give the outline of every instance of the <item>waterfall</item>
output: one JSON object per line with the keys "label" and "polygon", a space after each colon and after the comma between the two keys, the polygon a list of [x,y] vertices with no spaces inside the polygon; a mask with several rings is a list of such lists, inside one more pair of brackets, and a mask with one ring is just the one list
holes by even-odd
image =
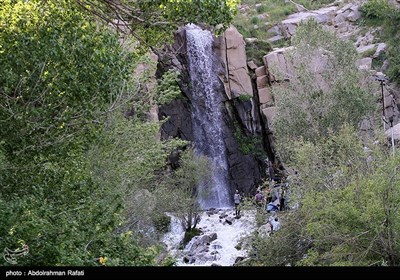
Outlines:
{"label": "waterfall", "polygon": [[221,112],[223,105],[221,96],[219,91],[220,87],[220,82],[216,72],[214,72],[215,67],[214,54],[212,49],[213,37],[209,31],[201,29],[194,25],[188,25],[186,31],[188,56],[192,98],[191,101],[193,106],[192,117],[194,136],[195,149],[197,153],[207,156],[212,162],[212,177],[210,181],[203,185],[199,186],[199,195],[198,199],[200,204],[203,209],[212,208],[230,207],[232,203],[230,198],[227,180],[228,172],[228,167],[222,125],[223,121]]}

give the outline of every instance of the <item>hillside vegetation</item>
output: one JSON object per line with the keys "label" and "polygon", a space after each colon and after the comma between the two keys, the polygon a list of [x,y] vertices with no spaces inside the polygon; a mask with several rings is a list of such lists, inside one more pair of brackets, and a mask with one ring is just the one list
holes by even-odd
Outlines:
{"label": "hillside vegetation", "polygon": [[[168,227],[169,219],[163,212],[170,211],[179,212],[184,220],[188,209],[190,215],[194,207],[192,193],[186,190],[187,185],[171,190],[186,175],[182,170],[178,175],[168,172],[166,159],[172,150],[187,144],[177,139],[161,141],[158,135],[161,124],[150,120],[149,109],[156,104],[166,102],[171,91],[164,89],[167,83],[173,84],[176,76],[171,76],[153,90],[147,85],[154,76],[155,65],[146,53],[149,49],[172,39],[172,32],[178,25],[190,22],[202,22],[210,26],[227,25],[233,16],[236,1],[134,1],[121,8],[106,0],[80,1],[3,0],[0,6],[0,242],[1,252],[15,252],[29,247],[29,254],[15,259],[10,253],[0,259],[2,265],[58,266],[141,265],[170,265],[174,262],[165,253],[158,238]],[[123,27],[132,31],[133,36],[116,32],[114,19],[117,15],[126,19]],[[201,162],[188,147],[186,156],[181,165],[188,166],[194,162]],[[181,208],[173,198],[186,202]],[[201,175],[196,165],[189,170]]]}
{"label": "hillside vegetation", "polygon": [[[173,212],[184,227],[187,239],[197,232],[199,206],[195,196],[197,186],[209,175],[211,165],[207,158],[196,155],[188,142],[177,139],[160,140],[161,122],[155,122],[150,112],[158,105],[166,104],[182,96],[177,82],[180,78],[178,72],[167,72],[159,81],[155,79],[156,64],[149,52],[173,40],[173,30],[190,22],[201,24],[219,33],[233,21],[245,37],[257,39],[246,46],[250,58],[260,60],[272,47],[267,41],[269,28],[297,9],[293,1],[275,0],[261,1],[243,0],[236,15],[237,0],[207,0],[201,1],[155,0],[120,1],[127,5],[120,9],[108,0],[65,0],[53,1],[31,0],[3,0],[0,9],[0,251],[6,252],[30,249],[29,253],[15,259],[5,253],[0,262],[3,266],[171,266],[175,263],[160,240],[161,235],[170,229],[171,219],[164,213]],[[291,174],[289,210],[282,214],[282,229],[268,238],[262,238],[256,234],[247,238],[249,257],[241,264],[261,266],[269,265],[316,266],[340,265],[379,266],[400,265],[400,152],[393,155],[381,133],[380,106],[376,103],[379,87],[357,71],[354,63],[357,56],[351,42],[343,42],[313,22],[301,25],[292,40],[282,44],[297,46],[291,54],[298,63],[297,74],[291,85],[275,91],[278,114],[274,121],[278,128],[274,135],[277,145],[277,155]],[[384,0],[370,0],[362,8],[363,17],[358,24],[381,27],[382,37],[390,45],[384,58],[390,62],[387,74],[394,81],[400,81],[399,33],[400,13]],[[307,64],[312,52],[328,52],[330,64],[324,76],[332,87],[328,91],[316,85]],[[334,1],[296,0],[307,9],[315,9]],[[369,137],[360,137],[359,128],[362,120],[368,120],[372,123]],[[175,171],[168,164],[167,157],[178,150],[182,152]],[[246,141],[245,151],[251,152],[259,141]],[[124,22],[116,22],[115,17],[124,18]]]}
{"label": "hillside vegetation", "polygon": [[[252,236],[249,257],[240,264],[260,266],[398,266],[400,262],[400,215],[398,206],[400,201],[400,155],[398,151],[392,156],[386,139],[382,137],[379,105],[376,101],[379,86],[368,75],[357,70],[355,62],[359,57],[351,41],[342,41],[331,32],[325,30],[313,20],[300,25],[288,44],[296,47],[287,54],[294,66],[293,75],[283,86],[272,87],[278,112],[272,123],[273,124],[278,156],[282,159],[290,175],[289,204],[293,210],[281,214],[282,228],[268,238],[262,237],[256,233]],[[389,47],[386,57],[389,61],[388,75],[394,81],[398,80],[397,69],[399,65],[397,51],[398,46],[393,41],[398,35],[397,23],[399,11],[390,6],[387,1],[371,0],[362,6],[362,17],[358,24],[366,28],[372,26],[381,28],[381,39],[387,40]],[[329,86],[321,87],[315,80],[314,70],[310,67],[313,58],[321,52],[327,61],[321,76]],[[368,138],[359,132],[360,124],[363,119],[370,119],[373,128]],[[260,30],[249,24],[244,31],[247,36],[265,38],[265,31],[253,34],[251,30]],[[266,13],[275,9],[275,1],[258,1],[266,7],[261,9]],[[287,2],[279,1],[281,14],[285,13]],[[252,7],[256,7],[254,1],[242,1]],[[255,15],[256,9],[247,11]],[[276,21],[283,20],[277,16]]]}

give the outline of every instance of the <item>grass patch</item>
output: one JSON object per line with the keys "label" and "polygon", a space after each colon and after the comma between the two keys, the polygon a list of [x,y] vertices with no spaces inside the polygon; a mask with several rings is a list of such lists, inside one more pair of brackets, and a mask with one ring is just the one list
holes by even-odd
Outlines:
{"label": "grass patch", "polygon": [[[368,27],[374,26],[375,27],[382,27],[381,39],[387,43],[388,47],[386,55],[389,63],[387,74],[390,80],[400,83],[400,56],[398,55],[400,52],[400,46],[398,43],[400,39],[400,29],[397,27],[400,26],[400,11],[391,4],[383,0],[370,0],[363,5],[360,10],[362,15],[362,19],[360,23]],[[381,61],[377,60],[374,66]]]}
{"label": "grass patch", "polygon": [[267,6],[264,4],[260,4],[262,5],[258,5],[256,8],[257,13],[261,14],[267,11]]}
{"label": "grass patch", "polygon": [[[240,5],[244,8],[238,11],[233,23],[241,34],[246,38],[256,38],[257,40],[246,44],[246,53],[249,60],[253,60],[258,65],[263,65],[262,57],[272,50],[272,47],[286,47],[290,45],[290,40],[280,40],[271,44],[267,40],[275,35],[267,30],[297,11],[296,7],[293,3],[280,0],[242,0]],[[382,15],[385,15],[386,20],[390,20],[391,14],[388,18],[387,9],[388,4],[386,0],[371,0],[367,6],[360,9],[367,15],[363,22],[370,26],[381,26],[383,21]],[[296,0],[295,2],[303,6],[309,10],[315,10],[334,2],[334,0],[316,0],[312,1],[306,0]],[[400,81],[400,64],[392,55],[391,62],[392,67],[388,70],[393,78],[397,77]],[[395,53],[400,51],[400,45],[391,44],[388,49]],[[372,50],[362,54],[364,57],[372,55]],[[391,40],[394,42],[398,41],[398,37],[394,36]]]}
{"label": "grass patch", "polygon": [[260,66],[263,65],[263,57],[272,50],[272,46],[271,45],[268,41],[262,40],[257,40],[255,41],[246,43],[246,51],[247,59],[249,60],[253,60],[256,64]]}
{"label": "grass patch", "polygon": [[[292,3],[281,0],[241,0],[241,6],[246,8],[242,10],[244,12],[238,12],[233,22],[243,36],[249,38],[249,37],[256,38],[260,40],[265,40],[271,37],[271,34],[268,34],[268,29],[279,22],[285,19],[289,15],[297,12],[296,6]],[[312,1],[306,0],[296,0],[295,2],[304,6],[305,8],[310,10],[317,9],[327,4],[334,2],[333,0],[316,0]],[[260,28],[253,29],[255,24]],[[257,16],[264,15],[264,19]]]}
{"label": "grass patch", "polygon": [[254,25],[256,25],[260,23],[260,19],[256,16],[253,16],[251,19],[251,23]]}

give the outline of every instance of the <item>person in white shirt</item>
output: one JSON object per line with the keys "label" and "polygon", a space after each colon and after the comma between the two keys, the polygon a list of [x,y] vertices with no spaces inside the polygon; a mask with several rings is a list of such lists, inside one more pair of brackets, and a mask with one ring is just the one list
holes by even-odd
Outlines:
{"label": "person in white shirt", "polygon": [[272,226],[272,230],[275,231],[280,229],[280,223],[277,217],[275,217],[275,219],[271,221]]}

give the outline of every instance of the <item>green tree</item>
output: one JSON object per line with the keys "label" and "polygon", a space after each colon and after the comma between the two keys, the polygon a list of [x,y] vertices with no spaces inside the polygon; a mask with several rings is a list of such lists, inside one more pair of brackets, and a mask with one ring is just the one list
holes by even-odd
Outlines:
{"label": "green tree", "polygon": [[[88,156],[93,180],[101,190],[113,193],[121,198],[124,206],[123,213],[125,222],[118,231],[134,231],[133,235],[142,245],[155,244],[158,238],[158,232],[154,230],[154,220],[160,218],[164,212],[170,210],[171,206],[169,201],[164,200],[164,192],[170,192],[169,188],[163,189],[168,173],[166,169],[166,159],[172,150],[185,145],[185,141],[177,139],[170,139],[166,141],[160,141],[159,136],[160,124],[155,122],[144,122],[137,118],[129,119],[124,118],[122,112],[115,112],[109,116],[99,140],[91,146]],[[111,205],[109,201],[104,201],[104,205]]]}
{"label": "green tree", "polygon": [[0,19],[2,30],[0,37],[0,61],[2,65],[0,77],[1,108],[0,112],[2,129],[1,134],[2,139],[6,139],[4,146],[7,155],[16,159],[20,156],[31,157],[39,151],[45,151],[51,153],[63,153],[77,144],[75,137],[79,136],[85,139],[93,137],[92,132],[103,119],[115,100],[131,90],[132,83],[125,83],[135,64],[135,56],[123,50],[116,34],[94,22],[70,1],[45,2],[41,1],[5,1],[0,10]]}
{"label": "green tree", "polygon": [[[331,133],[339,130],[343,124],[347,123],[355,127],[376,108],[373,93],[377,91],[377,86],[372,83],[367,75],[357,69],[355,62],[357,54],[353,45],[349,42],[341,40],[332,32],[325,30],[314,21],[310,20],[299,26],[293,39],[293,49],[288,52],[288,61],[293,67],[289,78],[290,82],[272,88],[278,109],[278,113],[273,123],[275,134],[279,147],[277,148],[284,160],[290,153],[290,148],[285,144],[301,137],[305,140],[315,142]],[[308,129],[299,129],[301,127]]]}
{"label": "green tree", "polygon": [[211,173],[210,165],[210,161],[206,156],[196,155],[192,148],[188,148],[181,153],[180,166],[170,177],[166,182],[167,186],[166,187],[169,191],[165,199],[169,201],[170,208],[170,212],[177,216],[181,222],[182,226],[186,231],[190,231],[195,228],[199,221],[201,208],[198,202],[198,197],[208,195],[205,193],[200,193],[198,187],[202,184],[206,184],[210,181],[208,179]]}
{"label": "green tree", "polygon": [[[2,66],[0,72],[0,180],[1,191],[0,236],[0,247],[14,250],[26,243],[29,247],[29,255],[18,260],[18,265],[99,265],[99,257],[107,264],[118,265],[154,265],[158,248],[143,249],[129,231],[124,230],[126,223],[126,201],[120,185],[100,184],[88,152],[95,149],[104,128],[103,124],[113,110],[120,112],[142,103],[133,72],[139,60],[138,56],[122,47],[115,32],[95,22],[91,16],[86,14],[72,1],[3,1],[0,10],[0,59]],[[138,129],[147,129],[138,125]]]}
{"label": "green tree", "polygon": [[99,0],[95,1],[79,0],[78,2],[83,8],[96,15],[107,22],[112,24],[124,31],[131,34],[145,47],[163,47],[164,42],[172,40],[172,32],[178,28],[189,23],[201,23],[210,27],[216,28],[221,27],[221,31],[228,27],[235,15],[237,10],[238,0],[190,0],[186,1],[176,0],[154,0],[150,1],[146,0],[130,1],[121,0],[119,1]]}
{"label": "green tree", "polygon": [[183,96],[178,84],[179,79],[180,77],[180,73],[176,70],[169,70],[165,73],[164,73],[159,82],[157,86],[157,93],[158,95],[157,100],[157,104],[160,105],[168,104],[169,103],[173,100],[179,98],[183,98]]}
{"label": "green tree", "polygon": [[400,179],[398,175],[399,155],[390,158],[386,145],[381,145],[385,140],[375,134],[370,138],[361,138],[356,132],[362,119],[366,118],[375,119],[374,102],[371,87],[355,67],[354,62],[356,57],[353,46],[336,38],[333,34],[322,30],[313,21],[300,26],[293,41],[294,45],[290,58],[294,67],[290,82],[275,91],[279,113],[274,122],[278,144],[278,152],[289,167],[297,171],[288,191],[289,206],[295,211],[281,215],[282,228],[266,240],[255,235],[251,246],[250,259],[246,264],[263,265],[321,265],[325,266],[354,265],[399,265],[399,250],[400,240],[397,234],[400,220],[398,215],[399,189]]}
{"label": "green tree", "polygon": [[[365,174],[358,173],[358,177],[350,181],[345,187],[322,192],[309,193],[304,201],[303,209],[314,213],[308,217],[305,230],[313,241],[313,246],[309,249],[319,256],[308,264],[337,265],[400,265],[400,237],[398,233],[400,224],[398,204],[400,200],[400,194],[398,188],[400,181],[398,174],[399,162],[399,157],[395,158],[381,158],[372,164],[373,171]],[[304,262],[310,261],[305,257]]]}
{"label": "green tree", "polygon": [[307,142],[299,143],[293,151],[295,160],[290,165],[298,170],[298,175],[290,189],[290,200],[298,205],[295,210],[281,216],[282,228],[267,239],[255,238],[252,245],[250,265],[275,265],[324,266],[344,266],[399,265],[400,260],[399,255],[400,238],[398,234],[399,224],[399,207],[400,193],[398,189],[400,178],[398,174],[400,159],[398,153],[395,158],[391,157],[387,148],[369,144],[369,149],[365,150],[357,135],[348,126],[317,145]]}
{"label": "green tree", "polygon": [[400,48],[398,41],[400,37],[400,32],[397,27],[400,23],[400,11],[394,4],[389,1],[383,0],[370,0],[363,3],[360,10],[363,17],[363,21],[362,23],[368,26],[378,26],[382,30],[380,35],[384,41],[388,44],[387,54],[383,55],[381,62],[386,59],[389,61],[387,73],[391,81],[399,83],[400,81],[400,59],[398,55]]}
{"label": "green tree", "polygon": [[[0,204],[0,247],[14,250],[26,244],[30,247],[27,257],[18,259],[18,265],[163,265],[168,263],[156,261],[156,257],[162,249],[157,242],[145,242],[155,227],[153,218],[171,208],[169,204],[162,205],[163,196],[156,191],[164,189],[166,156],[172,150],[180,146],[182,142],[170,140],[161,142],[158,135],[159,123],[148,123],[148,109],[156,103],[156,94],[144,86],[149,76],[149,70],[141,74],[136,72],[138,64],[149,63],[148,59],[140,55],[137,48],[137,40],[150,44],[158,38],[157,30],[168,33],[173,26],[166,23],[167,29],[157,29],[159,20],[172,21],[174,13],[184,21],[184,9],[203,7],[202,17],[206,15],[204,7],[233,12],[225,7],[209,6],[220,1],[204,1],[190,5],[184,1],[137,1],[131,7],[155,27],[150,29],[146,23],[140,23],[135,31],[140,37],[128,40],[134,43],[126,47],[116,31],[94,19],[94,15],[81,8],[112,14],[112,5],[116,1],[43,1],[3,0],[0,9],[0,138]],[[192,12],[188,14],[189,21],[201,19]],[[221,20],[228,19],[229,15],[223,14]],[[207,23],[214,24],[214,19],[209,18]],[[1,264],[8,264],[3,258]]]}

